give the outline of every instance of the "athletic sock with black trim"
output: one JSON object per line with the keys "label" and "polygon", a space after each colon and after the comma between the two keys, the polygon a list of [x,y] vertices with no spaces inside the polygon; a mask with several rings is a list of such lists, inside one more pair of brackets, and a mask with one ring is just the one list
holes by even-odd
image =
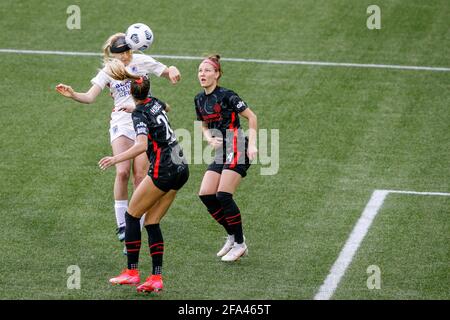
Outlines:
{"label": "athletic sock with black trim", "polygon": [[152,275],[160,275],[162,272],[162,268],[164,249],[164,242],[161,230],[159,224],[150,224],[145,226],[148,234],[148,240],[151,258],[152,258]]}
{"label": "athletic sock with black trim", "polygon": [[201,200],[206,207],[211,216],[220,224],[224,227],[229,236],[233,234],[233,228],[231,228],[228,224],[226,219],[225,218],[225,213],[219,201],[216,196],[216,194],[211,194],[207,195],[199,195],[200,200]]}
{"label": "athletic sock with black trim", "polygon": [[114,206],[116,219],[117,227],[120,228],[125,226],[125,212],[127,211],[128,205],[128,200],[115,200],[115,202]]}
{"label": "athletic sock with black trim", "polygon": [[235,237],[235,241],[239,244],[243,243],[243,233],[241,217],[240,210],[233,199],[233,194],[225,192],[217,192],[216,196],[222,206],[227,224],[233,233]]}
{"label": "athletic sock with black trim", "polygon": [[139,252],[141,245],[141,237],[140,218],[136,218],[130,215],[127,210],[125,214],[126,225],[125,226],[125,243],[127,251],[127,261],[128,269],[138,269]]}

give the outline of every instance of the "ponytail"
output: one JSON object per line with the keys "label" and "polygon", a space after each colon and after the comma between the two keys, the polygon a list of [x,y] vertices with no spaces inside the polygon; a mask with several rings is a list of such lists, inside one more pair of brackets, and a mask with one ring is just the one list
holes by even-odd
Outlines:
{"label": "ponytail", "polygon": [[125,66],[120,60],[112,58],[108,58],[110,59],[105,59],[104,64],[104,71],[112,78],[116,80],[122,81],[127,79],[134,80],[138,79],[141,77],[140,76],[133,74],[129,72],[128,71]]}
{"label": "ponytail", "polygon": [[142,77],[131,73],[127,70],[125,66],[120,60],[111,58],[105,61],[104,70],[111,78],[120,81],[127,80],[131,80],[130,88],[130,92],[134,99],[139,100],[143,100],[148,97],[150,89],[150,82],[147,76]]}

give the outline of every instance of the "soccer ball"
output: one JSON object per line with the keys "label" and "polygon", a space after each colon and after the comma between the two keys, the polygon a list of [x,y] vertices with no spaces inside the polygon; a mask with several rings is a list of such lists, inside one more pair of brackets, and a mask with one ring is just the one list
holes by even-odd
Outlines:
{"label": "soccer ball", "polygon": [[154,39],[153,33],[151,29],[146,25],[142,23],[136,23],[130,26],[129,26],[126,32],[125,40],[132,50],[137,50],[144,51],[150,47]]}

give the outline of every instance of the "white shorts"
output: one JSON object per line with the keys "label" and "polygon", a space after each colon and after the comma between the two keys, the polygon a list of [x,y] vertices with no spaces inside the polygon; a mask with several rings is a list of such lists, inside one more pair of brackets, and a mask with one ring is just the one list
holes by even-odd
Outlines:
{"label": "white shorts", "polygon": [[111,143],[117,138],[121,136],[125,136],[130,139],[134,141],[136,140],[136,136],[135,131],[133,125],[125,124],[115,124],[110,127],[110,139]]}

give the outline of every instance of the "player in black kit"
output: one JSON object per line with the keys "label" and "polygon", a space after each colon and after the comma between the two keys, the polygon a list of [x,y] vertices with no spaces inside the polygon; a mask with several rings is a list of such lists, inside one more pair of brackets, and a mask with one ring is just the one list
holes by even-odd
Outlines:
{"label": "player in black kit", "polygon": [[[147,278],[145,282],[137,287],[138,292],[157,292],[163,289],[162,274],[162,259],[164,251],[164,243],[159,223],[175,198],[177,191],[187,182],[189,175],[188,167],[180,147],[171,128],[165,111],[168,105],[154,97],[148,97],[150,86],[149,80],[144,77],[131,80],[131,93],[136,103],[132,116],[136,135],[136,143],[133,147],[122,153],[111,157],[105,157],[99,161],[100,168],[105,169],[117,163],[134,157],[146,151],[151,166],[148,174],[135,191],[132,196],[126,215],[125,243],[127,248],[128,267],[117,277],[110,279],[111,284],[119,284],[138,285],[140,281],[138,266],[139,253],[141,244],[141,237],[140,218],[147,212],[144,224],[148,234],[150,251],[153,267],[151,276]],[[127,73],[119,62],[111,62],[114,67],[121,69],[122,75],[113,72],[111,76],[117,80],[136,77]]]}
{"label": "player in black kit", "polygon": [[[234,201],[233,196],[241,180],[245,176],[251,162],[257,154],[256,141],[257,120],[256,116],[242,99],[233,91],[219,86],[218,81],[222,74],[219,55],[214,55],[203,60],[198,69],[198,78],[203,91],[194,98],[197,120],[202,121],[202,127],[203,133],[209,144],[215,148],[215,159],[209,166],[203,178],[199,194],[200,198],[213,218],[224,227],[228,234],[225,244],[217,254],[224,261],[235,261],[248,253],[247,247],[243,233],[240,210]],[[240,126],[239,115],[249,120],[249,136],[247,139]]]}

